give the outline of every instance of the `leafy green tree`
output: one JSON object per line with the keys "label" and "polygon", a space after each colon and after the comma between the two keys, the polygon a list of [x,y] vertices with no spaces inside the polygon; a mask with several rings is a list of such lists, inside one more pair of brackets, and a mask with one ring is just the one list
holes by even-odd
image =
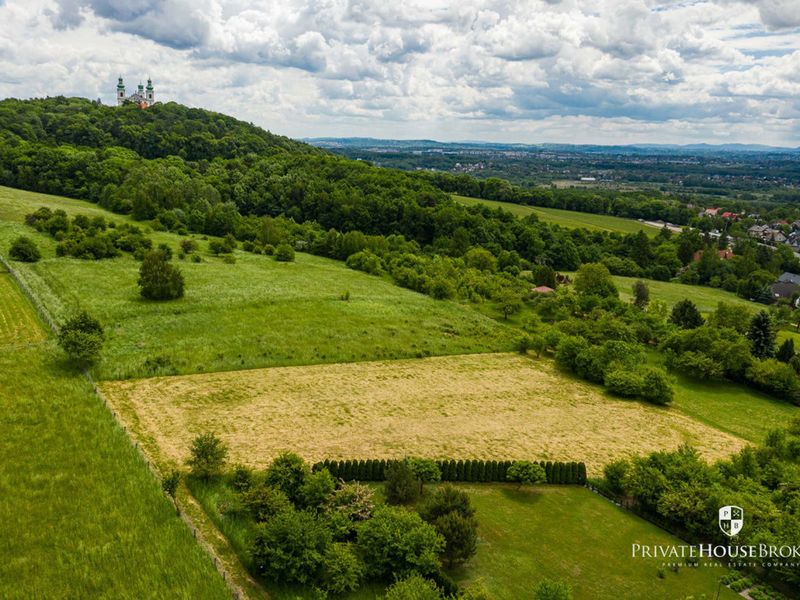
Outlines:
{"label": "leafy green tree", "polygon": [[435,528],[422,520],[419,515],[400,507],[383,506],[376,509],[372,518],[357,525],[357,546],[367,566],[367,575],[379,579],[408,575],[415,571],[423,575],[435,572],[439,567],[438,557],[444,548],[444,539],[436,532]]}
{"label": "leafy green tree", "polygon": [[101,351],[104,339],[104,331],[100,322],[84,310],[65,322],[59,330],[58,339],[59,346],[63,349],[72,363],[81,368],[86,368],[97,362]]}
{"label": "leafy green tree", "polygon": [[339,595],[354,591],[360,586],[365,574],[365,567],[362,561],[353,551],[349,544],[339,543],[332,543],[324,553],[322,564],[321,587],[330,594]]}
{"label": "leafy green tree", "polygon": [[292,504],[284,492],[278,489],[264,483],[260,483],[251,487],[242,493],[242,502],[256,522],[264,522],[281,513],[292,508]]}
{"label": "leafy green tree", "polygon": [[776,354],[776,359],[780,361],[788,364],[795,355],[795,351],[794,340],[791,338],[786,338],[779,348]]}
{"label": "leafy green tree", "polygon": [[768,312],[762,310],[755,314],[751,320],[747,336],[750,342],[752,355],[757,358],[762,359],[774,356],[776,339],[774,327],[772,319]]}
{"label": "leafy green tree", "polygon": [[284,452],[274,459],[266,471],[265,480],[266,484],[282,491],[294,503],[301,503],[301,490],[310,474],[310,469],[303,459],[295,453]]}
{"label": "leafy green tree", "polygon": [[467,266],[473,268],[483,271],[495,272],[497,269],[497,259],[493,254],[484,248],[474,247],[467,251],[464,256],[464,260]]}
{"label": "leafy green tree", "polygon": [[439,589],[433,581],[424,578],[417,574],[414,574],[407,578],[397,581],[388,588],[383,600],[442,600],[444,597]]}
{"label": "leafy green tree", "polygon": [[645,282],[641,280],[637,280],[632,286],[633,298],[633,302],[636,307],[642,309],[646,308],[650,300],[650,295],[649,288]]}
{"label": "leafy green tree", "polygon": [[411,457],[406,459],[409,467],[419,483],[419,494],[421,495],[423,491],[423,485],[426,483],[433,483],[441,480],[441,471],[434,460],[415,457]]}
{"label": "leafy green tree", "polygon": [[572,600],[573,596],[572,591],[569,585],[560,581],[545,579],[538,583],[533,590],[533,600]]}
{"label": "leafy green tree", "polygon": [[523,305],[523,301],[520,295],[512,290],[508,289],[504,289],[495,298],[497,302],[505,320],[522,309]]}
{"label": "leafy green tree", "polygon": [[9,256],[14,260],[22,262],[36,262],[41,259],[41,253],[33,240],[24,236],[19,236],[12,243],[9,250]]}
{"label": "leafy green tree", "polygon": [[708,324],[712,325],[719,328],[727,328],[732,329],[742,334],[746,333],[752,317],[750,309],[743,305],[725,302],[719,302],[715,310],[709,315]]}
{"label": "leafy green tree", "polygon": [[684,329],[692,329],[703,325],[704,321],[696,305],[690,299],[684,299],[674,305],[670,317],[670,322]]}
{"label": "leafy green tree", "polygon": [[388,464],[385,471],[386,482],[385,483],[385,492],[387,500],[390,504],[406,504],[415,501],[418,497],[420,492],[419,484],[417,479],[409,464],[405,459],[401,461],[393,461]]}
{"label": "leafy green tree", "polygon": [[331,532],[323,522],[310,512],[288,509],[278,516],[258,525],[251,549],[251,555],[256,571],[267,579],[283,583],[309,584],[317,581],[322,571],[326,554],[332,542]]}
{"label": "leafy green tree", "polygon": [[299,490],[299,497],[303,505],[308,508],[315,509],[320,509],[329,500],[335,489],[335,482],[328,469],[322,469],[307,475]]}
{"label": "leafy green tree", "polygon": [[215,434],[211,432],[199,435],[193,440],[190,452],[190,457],[187,462],[191,469],[193,475],[202,479],[208,480],[221,474],[228,455],[228,448]]}
{"label": "leafy green tree", "polygon": [[281,262],[293,262],[295,259],[295,251],[293,247],[285,243],[281,243],[276,247],[274,255],[276,261]]}
{"label": "leafy green tree", "polygon": [[528,461],[515,461],[508,469],[506,475],[507,480],[518,483],[518,489],[525,485],[534,485],[540,483],[545,483],[547,480],[545,470],[541,465]]}
{"label": "leafy green tree", "polygon": [[140,268],[138,283],[142,297],[152,300],[167,300],[179,298],[184,295],[184,279],[180,269],[170,264],[165,252],[161,250],[153,250],[145,254]]}
{"label": "leafy green tree", "polygon": [[607,267],[600,263],[588,263],[581,266],[578,270],[575,277],[574,285],[575,291],[584,296],[593,295],[603,298],[610,297],[618,298],[618,291]]}
{"label": "leafy green tree", "polygon": [[371,517],[375,506],[374,493],[371,488],[363,484],[356,482],[342,484],[339,488],[335,490],[330,502],[331,509],[346,515],[349,520],[353,522],[363,521]]}

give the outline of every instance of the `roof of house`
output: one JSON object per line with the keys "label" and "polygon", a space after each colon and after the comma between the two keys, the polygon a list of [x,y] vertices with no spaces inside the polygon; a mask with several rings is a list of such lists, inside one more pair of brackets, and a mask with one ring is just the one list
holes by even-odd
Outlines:
{"label": "roof of house", "polygon": [[785,272],[779,277],[778,282],[781,283],[792,283],[800,286],[800,275],[788,272]]}
{"label": "roof of house", "polygon": [[787,282],[772,283],[771,290],[774,297],[791,298],[795,294],[800,294],[800,285]]}
{"label": "roof of house", "polygon": [[546,286],[538,286],[534,288],[533,287],[532,291],[538,293],[546,294],[547,293],[551,293],[555,291],[553,288]]}

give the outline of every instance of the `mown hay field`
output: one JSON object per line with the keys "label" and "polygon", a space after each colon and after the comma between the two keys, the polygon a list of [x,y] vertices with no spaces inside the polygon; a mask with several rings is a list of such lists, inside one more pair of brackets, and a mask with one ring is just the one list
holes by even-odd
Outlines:
{"label": "mown hay field", "polygon": [[605,464],[615,457],[692,444],[707,458],[720,458],[744,446],[743,440],[685,416],[678,411],[609,397],[598,388],[575,380],[557,371],[550,360],[535,360],[512,354],[481,354],[405,360],[277,368],[102,383],[103,390],[158,462],[184,463],[193,437],[209,430],[217,433],[231,448],[231,461],[263,468],[281,449],[295,450],[311,462],[325,458],[388,458],[418,455],[437,458],[584,460],[590,473],[597,475]]}
{"label": "mown hay field", "polygon": [[31,305],[16,285],[9,273],[0,270],[0,347],[13,346],[36,343],[44,340],[44,334],[38,323],[38,319]]}

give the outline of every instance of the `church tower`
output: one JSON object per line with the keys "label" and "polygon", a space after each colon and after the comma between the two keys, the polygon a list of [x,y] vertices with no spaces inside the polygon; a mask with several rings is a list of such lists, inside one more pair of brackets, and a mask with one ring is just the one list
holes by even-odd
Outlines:
{"label": "church tower", "polygon": [[152,106],[154,103],[154,89],[152,84],[152,80],[148,76],[146,91],[146,98],[148,106]]}
{"label": "church tower", "polygon": [[125,86],[123,82],[123,78],[120,76],[118,80],[116,97],[117,95],[117,104],[122,105],[125,100]]}

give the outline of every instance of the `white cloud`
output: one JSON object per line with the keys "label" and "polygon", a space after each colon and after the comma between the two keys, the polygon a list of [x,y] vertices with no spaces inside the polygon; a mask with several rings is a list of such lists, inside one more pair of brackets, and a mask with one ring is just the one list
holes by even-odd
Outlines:
{"label": "white cloud", "polygon": [[113,100],[115,77],[123,73],[130,85],[151,74],[160,98],[223,111],[290,135],[369,135],[537,141],[713,141],[714,137],[796,145],[800,126],[797,98],[800,91],[800,11],[795,0],[413,0],[388,3],[369,0],[11,0],[0,1],[0,96],[23,97],[62,93]]}

